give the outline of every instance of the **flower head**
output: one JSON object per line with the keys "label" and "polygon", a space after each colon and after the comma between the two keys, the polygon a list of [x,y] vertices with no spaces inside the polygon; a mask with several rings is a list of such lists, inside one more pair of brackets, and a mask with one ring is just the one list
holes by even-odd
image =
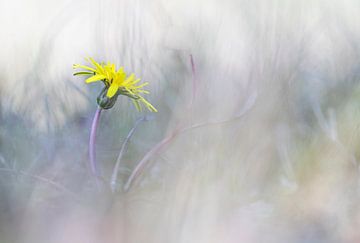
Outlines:
{"label": "flower head", "polygon": [[83,75],[90,76],[85,81],[86,83],[90,83],[99,81],[103,82],[105,86],[103,90],[100,94],[98,98],[98,104],[103,108],[107,109],[111,108],[114,104],[116,100],[118,95],[122,94],[127,96],[131,98],[136,108],[140,111],[142,110],[140,103],[146,106],[147,109],[153,112],[157,112],[156,108],[151,105],[146,99],[142,97],[142,94],[148,94],[150,93],[142,88],[148,84],[147,82],[140,84],[140,79],[137,79],[134,74],[127,75],[122,67],[116,70],[115,64],[109,63],[106,64],[97,62],[91,58],[86,59],[92,64],[92,67],[76,64],[72,65],[74,69],[83,69],[83,71],[76,72],[74,75]]}

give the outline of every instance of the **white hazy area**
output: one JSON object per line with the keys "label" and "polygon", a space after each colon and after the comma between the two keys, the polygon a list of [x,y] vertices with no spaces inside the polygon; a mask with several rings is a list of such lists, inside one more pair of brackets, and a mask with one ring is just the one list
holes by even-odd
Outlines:
{"label": "white hazy area", "polygon": [[[360,66],[360,1],[317,0],[313,1],[257,0],[96,0],[85,1],[43,0],[0,0],[0,243],[305,243],[360,243]],[[101,186],[97,185],[89,169],[88,142],[92,118],[97,107],[96,98],[102,88],[102,83],[85,84],[83,77],[73,75],[73,64],[87,64],[85,57],[92,57],[99,62],[112,62],[141,77],[150,93],[144,97],[158,109],[158,113],[138,112],[127,97],[119,97],[114,108],[102,112],[97,133],[96,154],[101,173]],[[120,156],[119,168],[113,169]]]}

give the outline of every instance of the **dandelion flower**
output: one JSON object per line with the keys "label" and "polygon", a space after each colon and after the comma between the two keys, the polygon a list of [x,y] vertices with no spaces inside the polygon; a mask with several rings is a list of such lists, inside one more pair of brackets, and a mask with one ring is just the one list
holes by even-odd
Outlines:
{"label": "dandelion flower", "polygon": [[142,88],[149,84],[147,82],[139,84],[141,79],[136,78],[134,74],[127,75],[122,66],[117,71],[115,65],[116,64],[109,63],[105,64],[96,62],[93,58],[88,58],[87,61],[91,63],[92,67],[76,64],[72,65],[74,69],[83,69],[82,71],[76,72],[75,71],[74,75],[81,75],[90,76],[85,81],[86,83],[90,83],[99,81],[103,82],[105,86],[98,98],[98,103],[102,108],[107,109],[111,108],[114,105],[118,95],[125,95],[131,98],[137,110],[141,111],[142,109],[141,104],[143,104],[148,110],[153,112],[157,112],[156,108],[149,103],[141,94],[148,94],[150,93]]}

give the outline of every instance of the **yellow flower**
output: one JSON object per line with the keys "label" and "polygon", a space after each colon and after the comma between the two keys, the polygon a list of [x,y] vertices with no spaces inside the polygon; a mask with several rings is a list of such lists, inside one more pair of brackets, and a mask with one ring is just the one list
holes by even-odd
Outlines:
{"label": "yellow flower", "polygon": [[141,94],[149,94],[149,92],[141,88],[149,84],[147,83],[138,84],[141,80],[136,78],[134,74],[127,76],[122,66],[117,71],[114,64],[109,63],[105,64],[101,63],[97,63],[93,58],[86,59],[94,66],[92,67],[76,64],[72,65],[74,69],[84,69],[85,71],[76,72],[74,75],[90,75],[90,77],[85,80],[86,83],[90,83],[94,82],[101,81],[105,84],[107,90],[106,95],[109,99],[116,98],[120,94],[125,95],[131,98],[136,108],[141,112],[140,102],[148,108],[151,112],[157,112],[156,108],[151,105]]}

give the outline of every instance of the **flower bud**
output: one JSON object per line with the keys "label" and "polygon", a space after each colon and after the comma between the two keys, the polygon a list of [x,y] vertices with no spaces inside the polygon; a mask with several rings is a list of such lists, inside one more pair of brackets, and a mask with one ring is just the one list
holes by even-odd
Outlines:
{"label": "flower bud", "polygon": [[104,109],[109,109],[113,107],[116,102],[117,98],[118,98],[118,94],[116,94],[112,97],[110,98],[106,96],[108,89],[108,87],[104,87],[100,94],[99,94],[97,98],[97,102],[100,107]]}

